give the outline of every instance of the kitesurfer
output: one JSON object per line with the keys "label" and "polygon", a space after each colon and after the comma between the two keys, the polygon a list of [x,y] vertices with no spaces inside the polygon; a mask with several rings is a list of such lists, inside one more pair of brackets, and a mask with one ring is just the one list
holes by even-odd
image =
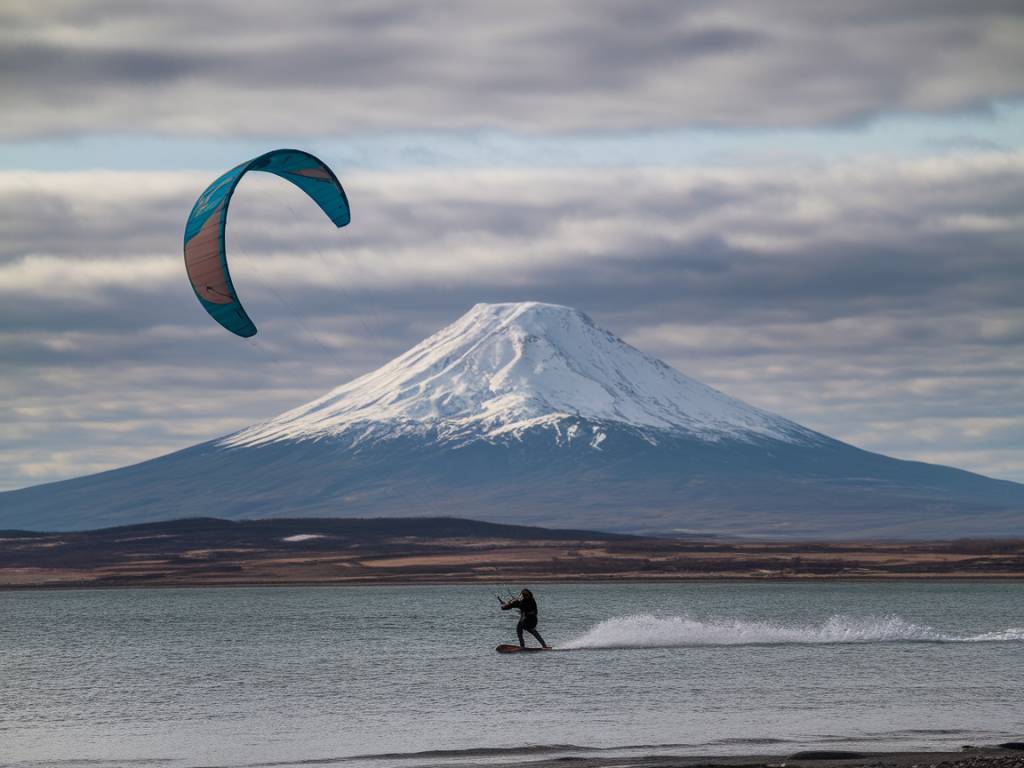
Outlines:
{"label": "kitesurfer", "polygon": [[542,637],[536,630],[538,619],[538,611],[537,604],[530,590],[524,588],[518,596],[501,603],[501,610],[519,609],[520,617],[516,629],[520,647],[526,648],[523,632],[526,631],[533,635],[540,643],[543,648],[549,648]]}

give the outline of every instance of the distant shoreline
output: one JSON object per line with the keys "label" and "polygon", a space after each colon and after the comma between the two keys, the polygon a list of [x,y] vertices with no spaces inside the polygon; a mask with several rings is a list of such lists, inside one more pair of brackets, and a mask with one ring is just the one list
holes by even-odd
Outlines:
{"label": "distant shoreline", "polygon": [[462,576],[438,577],[357,578],[325,580],[301,579],[244,579],[221,580],[204,578],[188,579],[109,579],[100,574],[90,575],[81,580],[64,580],[59,575],[55,581],[40,573],[36,579],[20,582],[10,581],[9,570],[0,565],[0,591],[48,591],[69,590],[219,588],[358,587],[369,588],[393,586],[503,586],[509,583],[554,584],[683,584],[706,583],[809,583],[822,584],[829,583],[934,582],[1007,583],[1024,582],[1024,573],[995,574],[945,573],[898,575],[894,574],[822,576],[703,575],[686,577],[624,575],[592,576],[584,574],[555,576],[540,574],[520,574],[485,577]]}
{"label": "distant shoreline", "polygon": [[467,584],[548,583],[689,583],[713,581],[768,582],[898,581],[943,580],[1004,582],[1024,580],[1024,539],[905,542],[803,542],[666,539],[492,524],[454,518],[326,519],[239,520],[191,519],[82,532],[38,533],[0,532],[0,589],[147,587]]}
{"label": "distant shoreline", "polygon": [[[543,757],[523,755],[523,761],[495,762],[479,763],[490,768],[508,768],[524,765],[528,756],[530,768],[562,768],[569,762],[575,768],[705,768],[1021,768],[1024,764],[1024,750],[993,747],[971,748],[955,751],[915,751],[849,752],[847,757],[826,757],[830,753],[840,756],[844,751],[829,750],[817,751],[822,757],[813,757],[815,751],[785,755],[741,755],[719,756],[659,755],[616,757],[602,755]],[[456,764],[471,767],[472,763],[461,760]]]}
{"label": "distant shoreline", "polygon": [[[356,581],[348,582],[296,581],[209,583],[204,582],[126,583],[65,582],[57,583],[0,584],[0,592],[39,592],[142,589],[147,590],[188,589],[316,588],[358,587],[370,589],[383,587],[500,585],[514,580],[505,579],[501,581],[440,580],[404,581]],[[899,583],[942,582],[981,583],[1024,583],[1024,576],[990,577],[963,577],[942,575],[934,577],[895,577],[815,579],[800,579],[782,578],[770,579],[706,577],[687,579],[553,579],[532,578],[527,581],[531,584],[644,584],[785,583]]]}

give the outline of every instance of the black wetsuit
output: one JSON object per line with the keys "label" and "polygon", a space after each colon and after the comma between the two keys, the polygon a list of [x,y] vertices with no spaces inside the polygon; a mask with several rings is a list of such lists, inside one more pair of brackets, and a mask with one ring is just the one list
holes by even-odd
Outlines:
{"label": "black wetsuit", "polygon": [[518,598],[502,604],[502,610],[508,610],[514,608],[519,609],[521,616],[516,628],[519,643],[521,647],[525,647],[525,642],[523,634],[524,630],[533,635],[544,648],[548,646],[536,629],[538,618],[537,604],[532,595],[525,595]]}

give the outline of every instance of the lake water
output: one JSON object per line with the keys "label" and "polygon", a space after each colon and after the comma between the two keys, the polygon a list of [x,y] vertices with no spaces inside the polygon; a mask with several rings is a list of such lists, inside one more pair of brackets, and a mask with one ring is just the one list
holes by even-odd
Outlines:
{"label": "lake water", "polygon": [[494,653],[496,643],[514,641],[514,615],[499,611],[493,587],[467,586],[258,588],[0,592],[0,764],[19,766],[288,766],[310,761],[350,766],[481,762],[584,752],[569,746],[607,749],[607,753],[786,754],[800,748],[945,748],[1024,738],[1024,585],[1017,583],[901,583],[757,583],[532,585],[541,609],[540,631],[560,652],[505,656]]}

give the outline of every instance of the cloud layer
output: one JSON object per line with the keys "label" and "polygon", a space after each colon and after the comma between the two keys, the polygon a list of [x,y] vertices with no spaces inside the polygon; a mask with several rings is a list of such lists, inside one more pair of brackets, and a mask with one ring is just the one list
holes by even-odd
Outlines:
{"label": "cloud layer", "polygon": [[391,0],[305,3],[282,10],[279,4],[235,1],[146,4],[116,0],[87,3],[41,3],[13,0],[0,9],[0,138],[31,138],[103,133],[220,136],[319,136],[385,130],[621,131],[693,126],[798,126],[847,123],[891,112],[937,113],[990,107],[995,101],[1024,96],[1020,72],[1024,70],[1024,9],[1019,2],[984,0],[963,4],[922,0],[847,2],[737,0],[733,2],[611,1],[484,3],[462,0],[426,4]]}
{"label": "cloud layer", "polygon": [[354,207],[353,225],[337,231],[299,191],[273,177],[249,176],[236,196],[228,231],[234,283],[261,332],[251,343],[235,338],[210,321],[193,297],[180,260],[181,226],[208,174],[181,172],[0,173],[0,326],[0,403],[0,489],[110,468],[221,435],[306,400],[389,359],[479,301],[538,300],[575,305],[640,348],[662,357],[684,372],[746,400],[857,445],[902,457],[938,461],[1024,482],[1024,265],[1019,256],[1024,233],[1024,153],[987,153],[908,162],[859,161],[803,168],[499,170],[351,174],[343,178]]}

